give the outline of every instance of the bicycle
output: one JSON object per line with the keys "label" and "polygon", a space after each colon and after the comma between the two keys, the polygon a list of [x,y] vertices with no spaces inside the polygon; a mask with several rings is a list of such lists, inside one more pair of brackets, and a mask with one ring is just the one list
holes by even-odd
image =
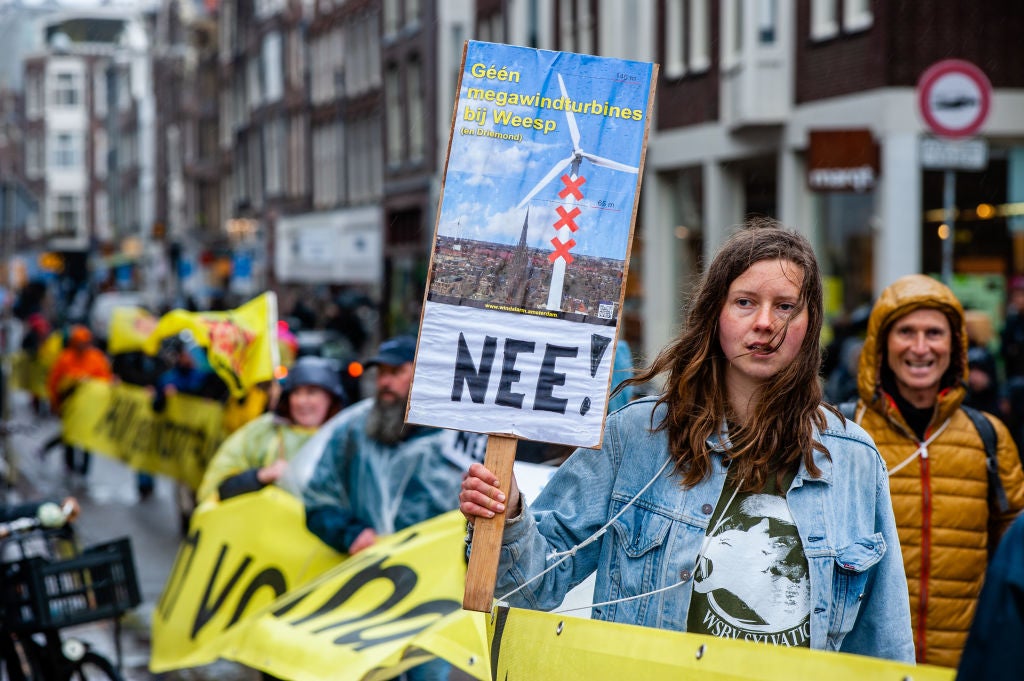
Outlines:
{"label": "bicycle", "polygon": [[[79,551],[67,520],[72,508],[49,503],[41,505],[36,516],[21,518],[0,525],[0,548],[14,547],[16,558],[0,563],[0,648],[8,681],[83,681],[94,679],[121,681],[120,615],[139,604],[140,598],[129,538],[125,538],[91,546]],[[62,633],[64,628],[105,619],[114,620],[117,665],[93,649],[88,642]]]}

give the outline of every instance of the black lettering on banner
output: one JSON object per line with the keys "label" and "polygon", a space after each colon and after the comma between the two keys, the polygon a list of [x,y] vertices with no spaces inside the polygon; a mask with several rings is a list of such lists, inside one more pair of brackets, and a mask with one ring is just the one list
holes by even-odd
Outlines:
{"label": "black lettering on banner", "polygon": [[512,385],[520,380],[521,372],[515,369],[516,356],[521,352],[533,353],[536,343],[510,338],[506,338],[504,345],[503,363],[502,371],[495,400],[496,405],[511,407],[521,409],[525,393],[511,392]]}
{"label": "black lettering on banner", "polygon": [[[302,602],[312,593],[316,590],[316,585],[311,584],[297,588],[290,592],[276,610],[272,613],[275,618],[281,618]],[[354,572],[362,569],[362,565],[372,563],[372,554],[365,552],[350,558],[346,561],[346,567]],[[383,561],[391,557],[389,553],[382,558],[378,558],[377,561]]]}
{"label": "black lettering on banner", "polygon": [[212,591],[228,548],[228,544],[222,544],[220,552],[207,585],[192,628],[191,638],[195,639],[199,632],[223,606],[227,597],[233,589],[252,560],[251,556],[245,557],[211,606],[208,608]]}
{"label": "black lettering on banner", "polygon": [[[168,583],[157,605],[157,610],[166,622],[170,617],[176,605],[182,589],[191,570],[193,561],[195,557],[201,536],[201,531],[197,530],[190,533],[181,543],[170,572],[173,581]],[[179,567],[184,560],[184,565],[179,572]]]}
{"label": "black lettering on banner", "polygon": [[[449,599],[438,599],[419,604],[413,608],[385,622],[378,623],[361,629],[357,629],[334,639],[333,643],[337,645],[351,645],[356,652],[368,648],[415,635],[423,630],[441,618],[458,609],[461,605],[456,601]],[[410,622],[423,616],[425,621],[408,629],[395,631],[394,625],[405,622]],[[374,629],[382,626],[387,626],[390,634],[372,639],[367,635]],[[428,618],[431,614],[436,617]]]}
{"label": "black lettering on banner", "polygon": [[102,419],[97,422],[95,429],[97,433],[105,433],[108,438],[116,442],[124,440],[129,429],[136,417],[136,403],[115,391],[111,391],[111,397],[109,405]]}
{"label": "black lettering on banner", "polygon": [[256,575],[244,592],[237,606],[233,615],[226,628],[233,626],[241,617],[253,596],[260,588],[269,587],[274,593],[273,600],[285,593],[287,589],[287,584],[283,573],[275,567],[268,567]]}
{"label": "black lettering on banner", "polygon": [[468,386],[471,399],[474,403],[480,404],[484,402],[497,345],[497,338],[489,336],[485,337],[479,368],[477,369],[469,350],[464,334],[460,332],[458,341],[457,354],[451,400],[457,402],[462,401],[463,383]]}
{"label": "black lettering on banner", "polygon": [[417,582],[417,576],[414,570],[404,565],[396,565],[381,569],[384,557],[362,570],[350,579],[316,611],[293,622],[296,626],[326,614],[338,608],[350,599],[361,589],[368,584],[379,579],[390,581],[393,587],[392,593],[382,602],[364,614],[358,614],[318,628],[313,633],[319,633],[365,619],[377,616],[393,607],[411,593]]}
{"label": "black lettering on banner", "polygon": [[187,424],[176,422],[164,417],[156,420],[154,424],[156,431],[154,442],[158,456],[163,459],[173,459],[178,457],[191,456],[198,459],[199,454],[205,447],[205,434],[202,428],[194,427]]}
{"label": "black lettering on banner", "polygon": [[555,364],[559,357],[575,358],[578,354],[578,348],[547,344],[535,395],[534,406],[534,411],[547,411],[564,414],[568,400],[553,396],[553,387],[564,385],[566,374],[555,371]]}

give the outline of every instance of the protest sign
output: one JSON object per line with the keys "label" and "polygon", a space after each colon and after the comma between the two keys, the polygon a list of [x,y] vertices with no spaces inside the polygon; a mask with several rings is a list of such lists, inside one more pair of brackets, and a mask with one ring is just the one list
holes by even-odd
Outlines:
{"label": "protest sign", "polygon": [[594,448],[600,444],[643,162],[656,69],[654,64],[469,41],[465,51],[427,285],[408,415],[408,422]]}
{"label": "protest sign", "polygon": [[[491,434],[484,463],[502,482],[510,480],[517,438],[587,447],[600,447],[643,164],[657,68],[654,64],[470,41],[464,51],[422,315],[407,420],[412,423]],[[463,605],[468,609],[487,610],[491,601],[504,513],[477,521]]]}

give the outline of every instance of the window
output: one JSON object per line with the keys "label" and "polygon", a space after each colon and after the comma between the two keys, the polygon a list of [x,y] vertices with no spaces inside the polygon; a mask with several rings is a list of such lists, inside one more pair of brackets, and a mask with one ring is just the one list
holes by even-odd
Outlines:
{"label": "window", "polygon": [[376,200],[380,197],[383,184],[383,175],[380,120],[376,116],[350,121],[345,138],[347,145],[344,156],[345,172],[348,181],[349,203],[364,203]]}
{"label": "window", "polygon": [[66,72],[60,73],[55,74],[54,79],[52,96],[53,106],[58,107],[77,107],[81,102],[81,89],[80,80],[76,74]]}
{"label": "window", "polygon": [[573,0],[559,0],[559,49],[562,51],[576,51],[576,46],[574,26],[573,5]]}
{"label": "window", "polygon": [[590,0],[576,0],[576,22],[577,44],[577,51],[584,54],[589,54],[594,53],[595,49],[593,38],[594,18],[591,12]]}
{"label": "window", "polygon": [[778,9],[776,0],[759,0],[758,9],[758,40],[761,45],[771,45],[775,43],[777,33]]}
{"label": "window", "polygon": [[312,151],[314,172],[312,177],[313,185],[313,200],[315,208],[331,207],[339,203],[341,199],[341,189],[340,185],[342,156],[339,134],[340,128],[336,123],[325,126],[321,126],[312,131],[313,143]]}
{"label": "window", "polygon": [[69,194],[57,194],[54,198],[53,214],[52,221],[55,231],[66,234],[70,234],[77,233],[80,220],[80,196]]}
{"label": "window", "polygon": [[233,97],[231,91],[222,91],[219,96],[220,101],[219,112],[219,130],[220,132],[219,143],[222,148],[228,148],[231,146],[234,129],[233,127],[232,112]]}
{"label": "window", "polygon": [[726,0],[722,4],[724,15],[723,67],[728,68],[734,66],[740,62],[743,50],[743,7],[745,0]]}
{"label": "window", "polygon": [[292,117],[289,122],[289,134],[288,145],[289,159],[288,168],[289,178],[287,192],[290,197],[302,197],[307,195],[309,186],[307,162],[308,158],[307,143],[308,119],[303,113]]}
{"label": "window", "polygon": [[710,28],[709,21],[708,0],[689,0],[689,6],[690,12],[688,25],[689,51],[689,71],[694,72],[706,71],[710,66],[709,40]]}
{"label": "window", "polygon": [[97,117],[105,117],[107,110],[107,71],[104,67],[97,70],[93,78],[93,108]]}
{"label": "window", "polygon": [[265,36],[262,46],[261,64],[263,92],[262,102],[274,102],[280,100],[283,95],[282,68],[283,61],[282,56],[282,42],[280,33],[272,32]]}
{"label": "window", "polygon": [[408,64],[406,78],[408,109],[409,149],[409,159],[415,161],[421,161],[424,156],[425,134],[425,122],[423,95],[421,80],[421,66],[418,59],[411,59]]}
{"label": "window", "polygon": [[368,86],[376,88],[380,86],[381,82],[381,61],[380,57],[381,51],[379,27],[379,14],[371,14],[367,20],[367,27],[365,32],[368,43],[367,75],[368,79]]}
{"label": "window", "polygon": [[26,174],[31,180],[42,175],[43,171],[44,146],[41,139],[38,136],[32,135],[26,138],[25,146],[26,160]]}
{"label": "window", "polygon": [[126,70],[119,70],[116,77],[118,102],[118,110],[123,112],[128,111],[131,107],[132,101],[129,74]]}
{"label": "window", "polygon": [[706,71],[710,67],[709,46],[708,0],[665,0],[664,35],[665,53],[664,60],[666,78],[677,78],[686,74]]}
{"label": "window", "polygon": [[326,78],[328,67],[322,53],[326,45],[326,40],[322,37],[311,38],[309,45],[310,55],[310,101],[314,106],[329,100]]}
{"label": "window", "polygon": [[296,88],[301,88],[304,81],[304,74],[307,67],[306,42],[301,28],[297,28],[288,33],[288,58],[287,62],[288,70],[288,85]]}
{"label": "window", "polygon": [[398,14],[399,10],[398,6],[399,0],[383,0],[383,29],[384,35],[391,35],[397,32],[398,28],[399,18]]}
{"label": "window", "polygon": [[42,115],[43,107],[43,94],[42,79],[38,73],[26,77],[26,89],[27,93],[26,102],[26,116],[31,119]]}
{"label": "window", "polygon": [[108,194],[104,191],[99,191],[95,194],[94,201],[94,221],[96,236],[104,240],[109,239],[113,237],[110,224],[109,205]]}
{"label": "window", "polygon": [[263,100],[263,94],[261,78],[261,60],[252,58],[246,64],[246,84],[248,91],[248,98],[246,110],[250,111],[260,106]]}
{"label": "window", "polygon": [[108,138],[105,130],[100,129],[95,131],[93,135],[94,155],[94,160],[93,165],[95,174],[101,178],[106,176],[108,159]]}
{"label": "window", "polygon": [[405,11],[405,26],[412,28],[418,26],[421,20],[421,8],[419,0],[406,0]]}
{"label": "window", "polygon": [[58,168],[73,168],[79,165],[80,161],[80,141],[79,137],[76,133],[68,132],[58,132],[53,135],[53,154],[51,158],[51,163]]}
{"label": "window", "polygon": [[269,196],[280,196],[283,190],[282,171],[284,144],[283,124],[280,119],[274,119],[264,126],[263,130],[264,142],[264,151],[266,191]]}
{"label": "window", "polygon": [[835,37],[838,32],[837,9],[837,0],[812,0],[811,7],[811,40],[826,40]]}
{"label": "window", "polygon": [[665,77],[670,78],[676,78],[682,76],[685,72],[684,45],[684,0],[667,0],[665,8],[665,21],[664,25],[665,37]]}
{"label": "window", "polygon": [[863,30],[869,28],[873,22],[873,15],[870,6],[870,0],[845,0],[843,8],[843,27],[845,32],[853,32]]}
{"label": "window", "polygon": [[385,95],[387,111],[387,158],[389,164],[399,164],[402,160],[402,132],[401,119],[402,107],[400,83],[400,76],[397,66],[392,64],[388,67],[385,82]]}

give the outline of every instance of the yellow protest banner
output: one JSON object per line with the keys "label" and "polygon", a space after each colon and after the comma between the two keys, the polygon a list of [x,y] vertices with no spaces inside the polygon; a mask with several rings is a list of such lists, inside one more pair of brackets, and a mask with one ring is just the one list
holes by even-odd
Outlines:
{"label": "yellow protest banner", "polygon": [[149,354],[157,354],[161,340],[185,330],[190,330],[198,344],[206,349],[211,367],[225,383],[234,397],[242,397],[253,385],[274,379],[274,369],[279,362],[277,335],[277,312],[276,297],[273,292],[267,292],[234,310],[219,312],[191,312],[179,309],[171,311],[160,318],[154,331],[145,342],[144,350]]}
{"label": "yellow protest banner", "polygon": [[222,423],[224,410],[220,404],[211,400],[180,394],[169,396],[165,410],[159,414],[153,413],[151,396],[144,388],[127,384],[114,384],[89,380],[80,383],[62,406],[63,437],[65,441],[93,452],[103,454],[126,462],[138,469],[170,476],[194,488],[198,487],[207,464],[224,438]]}
{"label": "yellow protest banner", "polygon": [[153,644],[150,670],[158,672],[210,663],[221,656],[285,679],[391,679],[406,669],[438,655],[479,679],[488,678],[486,631],[482,614],[459,609],[465,571],[463,555],[464,519],[455,511],[382,539],[379,543],[347,561],[305,530],[302,502],[274,486],[260,491],[198,508],[188,537],[183,543],[153,619]]}
{"label": "yellow protest banner", "polygon": [[312,582],[291,592],[256,616],[247,627],[241,628],[226,649],[225,656],[279,677],[314,681],[391,678],[429,658],[423,652],[433,650],[453,654],[445,659],[477,678],[487,679],[487,644],[480,613],[467,613],[460,610],[465,578],[464,543],[465,523],[460,513],[454,511],[391,535]]}
{"label": "yellow protest banner", "polygon": [[44,400],[48,400],[47,378],[52,367],[63,346],[63,342],[60,333],[51,333],[44,341],[36,353],[31,355],[22,350],[15,351],[10,355],[11,367],[11,374],[8,378],[10,390],[20,390],[28,392],[34,396]]}
{"label": "yellow protest banner", "polygon": [[30,391],[30,385],[29,375],[30,365],[30,358],[22,351],[17,351],[10,354],[9,358],[10,362],[10,375],[6,377],[8,388],[13,391],[17,390],[24,391]]}
{"label": "yellow protest banner", "polygon": [[953,681],[956,670],[925,665],[915,666],[856,655],[778,646],[570,617],[564,615],[512,608],[498,608],[494,619],[488,618],[488,628],[492,641],[491,649],[492,679],[525,679],[574,678],[590,681],[620,681],[625,678],[658,679],[699,679],[703,681],[791,681],[795,679],[827,679],[831,681],[906,681]]}
{"label": "yellow protest banner", "polygon": [[157,325],[157,319],[144,308],[132,306],[115,307],[111,315],[107,348],[108,353],[112,355],[130,352],[142,352],[147,340],[155,330]]}
{"label": "yellow protest banner", "polygon": [[227,634],[235,627],[250,620],[253,614],[287,592],[339,564],[344,559],[304,529],[304,508],[299,500],[276,487],[268,487],[258,492],[239,496],[222,503],[201,505],[193,516],[189,536],[182,542],[163,593],[153,616],[151,670],[159,672],[211,663],[224,654]]}

